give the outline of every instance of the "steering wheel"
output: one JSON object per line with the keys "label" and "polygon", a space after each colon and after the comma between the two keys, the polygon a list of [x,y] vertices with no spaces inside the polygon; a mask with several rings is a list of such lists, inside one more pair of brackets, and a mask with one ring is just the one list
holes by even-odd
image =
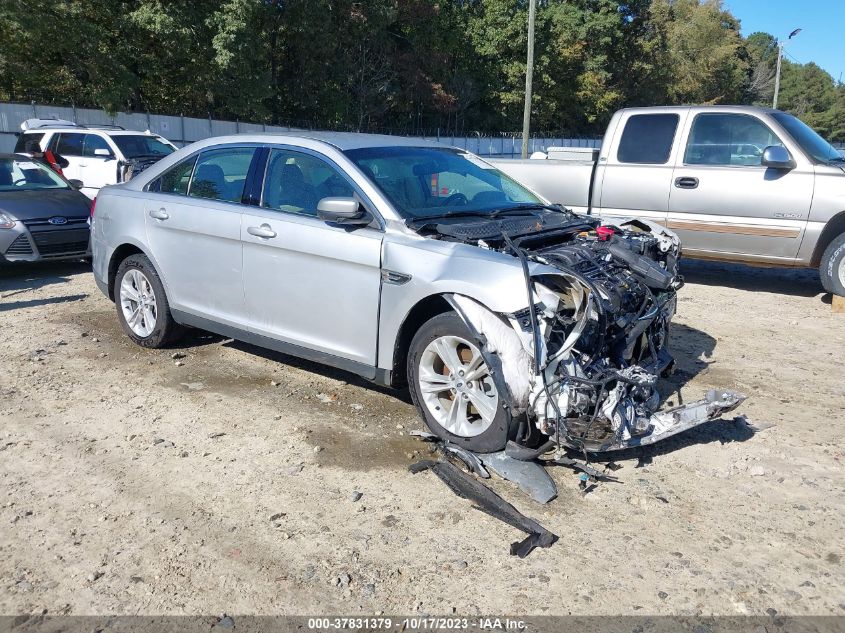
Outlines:
{"label": "steering wheel", "polygon": [[460,192],[451,194],[451,195],[445,198],[441,204],[441,206],[464,206],[468,204],[468,199],[466,195]]}

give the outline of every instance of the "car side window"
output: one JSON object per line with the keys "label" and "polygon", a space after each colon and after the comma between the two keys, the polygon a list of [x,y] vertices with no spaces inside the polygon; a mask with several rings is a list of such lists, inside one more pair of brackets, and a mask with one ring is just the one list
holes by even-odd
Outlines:
{"label": "car side window", "polygon": [[161,176],[150,186],[150,190],[165,193],[181,195],[187,195],[192,172],[198,156],[194,156],[189,159],[182,162],[173,167]]}
{"label": "car side window", "polygon": [[98,135],[94,134],[87,134],[84,136],[83,147],[83,156],[88,157],[107,158],[104,156],[98,156],[95,154],[95,150],[106,150],[111,154],[113,153],[111,148],[105,139]]}
{"label": "car side window", "polygon": [[193,197],[232,202],[241,202],[248,172],[256,148],[227,148],[204,151],[199,155],[187,195]]}
{"label": "car side window", "polygon": [[61,133],[56,143],[55,152],[65,157],[70,156],[83,156],[83,143],[85,135],[78,133]]}
{"label": "car side window", "polygon": [[747,166],[760,166],[763,153],[766,147],[774,145],[781,146],[782,142],[763,122],[752,115],[725,113],[703,113],[697,115],[693,122],[686,148],[684,160],[685,164],[694,165]]}
{"label": "car side window", "polygon": [[14,148],[14,153],[24,153],[27,151],[26,146],[32,141],[36,141],[40,144],[44,136],[44,133],[37,133],[35,134],[22,134],[19,136]]}
{"label": "car side window", "polygon": [[645,164],[664,164],[668,162],[679,121],[679,115],[670,113],[661,113],[657,114],[649,114],[633,115],[628,118],[624,128],[617,153],[617,160],[622,163]]}
{"label": "car side window", "polygon": [[316,216],[318,202],[324,197],[353,197],[354,191],[348,180],[326,161],[312,155],[283,149],[273,149],[270,154],[265,176],[261,206],[268,208],[293,213]]}

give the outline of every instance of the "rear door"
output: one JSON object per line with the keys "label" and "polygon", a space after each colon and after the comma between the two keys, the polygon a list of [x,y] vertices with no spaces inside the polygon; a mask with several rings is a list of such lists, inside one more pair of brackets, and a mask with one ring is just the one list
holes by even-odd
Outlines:
{"label": "rear door", "polygon": [[617,130],[606,155],[600,155],[600,181],[595,184],[600,195],[597,204],[597,214],[604,216],[634,216],[665,224],[668,207],[675,150],[674,140],[687,112],[683,110],[668,112],[648,112],[634,111],[622,114]]}
{"label": "rear door", "polygon": [[379,225],[356,227],[331,225],[317,218],[317,203],[324,197],[365,197],[339,167],[321,155],[298,148],[272,148],[268,157],[260,205],[247,208],[244,214],[241,237],[243,241],[244,290],[252,331],[318,353],[296,352],[301,355],[336,365],[344,365],[321,355],[352,361],[351,369],[364,373],[360,365],[375,366],[379,309],[381,248],[383,233]]}
{"label": "rear door", "polygon": [[257,147],[219,146],[204,150],[173,167],[150,185],[150,194],[146,200],[146,221],[148,240],[160,271],[167,285],[168,297],[173,308],[229,325],[245,328],[246,320],[242,276],[242,249],[240,233],[241,219],[244,208],[242,201],[246,178]]}
{"label": "rear door", "polygon": [[[814,181],[813,165],[800,163],[793,170],[776,170],[761,166],[762,153],[767,146],[784,145],[783,140],[760,118],[751,114],[735,112],[699,112],[692,117],[674,173],[667,224],[680,236],[685,251],[691,254],[738,257],[745,256],[751,259],[791,259],[797,255],[812,200]],[[803,162],[803,157],[793,150],[792,156]]]}
{"label": "rear door", "polygon": [[84,133],[68,132],[54,134],[50,144],[50,149],[68,161],[68,166],[62,169],[64,176],[69,179],[78,179],[82,180],[82,163],[85,162],[83,157]]}

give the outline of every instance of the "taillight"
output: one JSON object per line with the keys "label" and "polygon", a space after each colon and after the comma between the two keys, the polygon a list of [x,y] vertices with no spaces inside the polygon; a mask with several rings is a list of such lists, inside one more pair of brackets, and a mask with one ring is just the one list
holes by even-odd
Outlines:
{"label": "taillight", "polygon": [[96,202],[96,197],[91,201],[90,208],[90,217],[92,218],[94,217]]}

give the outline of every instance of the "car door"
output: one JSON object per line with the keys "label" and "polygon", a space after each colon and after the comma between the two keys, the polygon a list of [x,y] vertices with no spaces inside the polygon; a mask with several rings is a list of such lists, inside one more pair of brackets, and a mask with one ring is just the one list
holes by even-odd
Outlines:
{"label": "car door", "polygon": [[382,232],[380,225],[353,227],[328,224],[317,217],[317,203],[324,197],[364,197],[342,170],[326,158],[307,150],[277,147],[269,152],[259,205],[245,210],[242,227],[244,292],[252,331],[299,347],[301,355],[344,367],[337,358],[350,362],[349,368],[361,371],[360,365],[376,365]]}
{"label": "car door", "polygon": [[81,179],[81,165],[84,161],[83,154],[83,147],[85,134],[81,133],[62,132],[54,135],[50,143],[50,148],[53,152],[66,159],[68,163],[67,167],[62,168],[62,172],[67,179]]}
{"label": "car door", "polygon": [[97,134],[89,133],[84,135],[83,144],[83,155],[80,164],[80,173],[79,178],[84,184],[83,193],[95,196],[100,188],[109,184],[117,183],[117,162],[113,149],[105,138]]}
{"label": "car door", "polygon": [[669,205],[668,226],[680,235],[685,253],[694,254],[739,257],[745,256],[751,260],[796,258],[808,216],[813,193],[814,177],[812,165],[798,163],[794,170],[769,169],[760,164],[765,147],[785,144],[762,119],[749,114],[734,112],[699,112],[692,118],[684,145],[674,172]]}
{"label": "car door", "polygon": [[600,156],[599,169],[600,179],[596,183],[599,194],[595,214],[603,216],[633,216],[665,224],[668,207],[675,149],[674,140],[686,111],[623,114],[617,128],[620,138],[611,140],[608,156]]}
{"label": "car door", "polygon": [[242,270],[241,219],[244,208],[242,201],[246,178],[258,147],[219,146],[206,149],[174,166],[151,184],[145,210],[148,242],[167,288],[171,308],[220,323],[245,329],[247,320],[243,294]]}

